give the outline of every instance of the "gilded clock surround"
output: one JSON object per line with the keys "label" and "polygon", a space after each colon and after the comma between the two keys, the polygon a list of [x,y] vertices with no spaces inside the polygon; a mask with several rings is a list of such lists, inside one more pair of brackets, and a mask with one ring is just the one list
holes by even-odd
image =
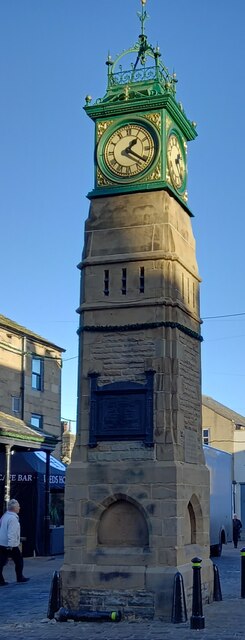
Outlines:
{"label": "gilded clock surround", "polygon": [[148,173],[152,171],[158,163],[160,151],[160,138],[159,133],[149,120],[145,118],[140,118],[134,119],[128,118],[127,120],[115,121],[106,130],[99,139],[97,151],[97,162],[101,173],[112,182],[126,184],[130,184],[136,181],[142,181]]}

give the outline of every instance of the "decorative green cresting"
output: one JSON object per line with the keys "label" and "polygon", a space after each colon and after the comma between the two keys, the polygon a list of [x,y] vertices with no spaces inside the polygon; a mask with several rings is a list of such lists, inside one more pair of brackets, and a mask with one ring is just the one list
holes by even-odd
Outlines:
{"label": "decorative green cresting", "polygon": [[[147,0],[141,0],[142,7],[142,11],[137,13],[141,23],[141,32],[137,41],[133,46],[119,54],[113,62],[110,53],[106,61],[107,69],[107,90],[105,96],[97,100],[95,104],[121,101],[125,92],[125,100],[135,100],[140,98],[144,99],[146,96],[161,95],[167,93],[175,95],[177,81],[175,72],[171,75],[160,59],[161,55],[159,46],[153,47],[148,41],[145,31],[145,21],[149,17],[144,8]],[[137,54],[135,62],[131,62],[129,69],[124,70],[122,64],[122,59],[131,54]],[[85,100],[88,107],[88,95]],[[148,67],[147,63],[150,58],[150,63]]]}

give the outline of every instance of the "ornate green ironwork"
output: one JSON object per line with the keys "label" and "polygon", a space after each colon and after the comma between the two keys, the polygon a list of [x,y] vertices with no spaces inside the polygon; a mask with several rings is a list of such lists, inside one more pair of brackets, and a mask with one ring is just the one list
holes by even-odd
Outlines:
{"label": "ornate green ironwork", "polygon": [[[173,128],[177,131],[184,145],[190,140],[194,140],[197,134],[196,125],[187,118],[181,103],[176,101],[176,86],[177,80],[175,72],[171,74],[162,61],[160,49],[158,45],[154,47],[149,43],[145,31],[145,23],[148,17],[145,7],[147,0],[141,0],[141,11],[137,13],[141,26],[141,31],[137,41],[134,45],[118,54],[114,60],[109,53],[106,61],[107,69],[107,87],[104,97],[98,99],[92,103],[90,95],[86,96],[84,109],[90,118],[96,123],[95,138],[95,188],[87,195],[90,198],[149,190],[165,189],[178,200],[190,216],[193,216],[187,205],[187,191],[176,190],[169,175],[167,160],[167,150],[168,138]],[[105,144],[113,129],[121,126],[125,119],[132,122],[136,119],[138,124],[141,119],[146,127],[147,120],[151,122],[159,138],[159,155],[151,168],[143,174],[139,174],[137,178],[124,179],[114,178],[109,174],[104,158]]]}
{"label": "ornate green ironwork", "polygon": [[141,22],[141,30],[142,36],[144,33],[144,24],[147,18],[149,17],[147,13],[144,9],[144,7],[146,4],[146,0],[141,0],[142,8],[141,12],[137,12],[137,14]]}
{"label": "ornate green ironwork", "polygon": [[[107,90],[105,96],[97,100],[96,104],[121,101],[123,92],[126,100],[133,100],[147,97],[145,96],[161,95],[167,93],[175,97],[177,80],[175,72],[171,75],[168,70],[160,59],[161,55],[159,46],[153,47],[148,41],[145,31],[145,21],[149,17],[144,8],[147,0],[141,0],[142,7],[142,11],[137,13],[141,23],[141,33],[137,41],[133,46],[119,54],[113,62],[110,53],[106,61],[107,69]],[[130,68],[125,70],[122,65],[122,59],[127,56],[134,53],[137,54],[135,62],[131,62]],[[147,65],[150,58],[153,63]],[[88,106],[88,97],[86,97],[86,103]]]}

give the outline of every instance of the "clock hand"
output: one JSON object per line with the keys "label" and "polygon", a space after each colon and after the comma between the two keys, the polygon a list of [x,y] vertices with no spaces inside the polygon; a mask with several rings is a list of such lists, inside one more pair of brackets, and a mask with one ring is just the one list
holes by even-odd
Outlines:
{"label": "clock hand", "polygon": [[128,154],[132,155],[137,158],[141,160],[145,161],[147,160],[147,156],[142,156],[132,150],[131,147],[128,146],[125,150],[125,155],[129,155]]}
{"label": "clock hand", "polygon": [[180,154],[178,154],[175,160],[176,165],[179,167],[180,162],[181,158]]}
{"label": "clock hand", "polygon": [[133,148],[131,147],[135,145],[136,143],[137,145],[137,139],[133,139],[129,144],[127,148],[127,150]]}
{"label": "clock hand", "polygon": [[130,151],[131,153],[131,149],[136,143],[137,145],[137,139],[133,139],[128,145],[126,149],[122,151],[121,152],[122,155],[127,155]]}
{"label": "clock hand", "polygon": [[182,174],[180,164],[181,158],[180,154],[178,154],[176,159],[175,160],[176,167],[177,167],[180,179],[182,180]]}

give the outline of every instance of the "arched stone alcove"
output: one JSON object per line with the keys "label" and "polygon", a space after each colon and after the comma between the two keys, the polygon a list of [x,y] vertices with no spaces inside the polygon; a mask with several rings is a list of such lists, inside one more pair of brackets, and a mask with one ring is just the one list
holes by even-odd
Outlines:
{"label": "arched stone alcove", "polygon": [[196,495],[193,494],[189,502],[185,513],[184,534],[184,540],[185,544],[193,544],[200,543],[200,537],[202,533],[203,529],[203,518],[200,503]]}
{"label": "arched stone alcove", "polygon": [[101,545],[111,547],[115,546],[118,547],[124,546],[131,547],[144,547],[149,546],[149,534],[146,520],[141,510],[133,503],[123,498],[116,500],[106,508],[101,517],[98,529],[98,544]]}

